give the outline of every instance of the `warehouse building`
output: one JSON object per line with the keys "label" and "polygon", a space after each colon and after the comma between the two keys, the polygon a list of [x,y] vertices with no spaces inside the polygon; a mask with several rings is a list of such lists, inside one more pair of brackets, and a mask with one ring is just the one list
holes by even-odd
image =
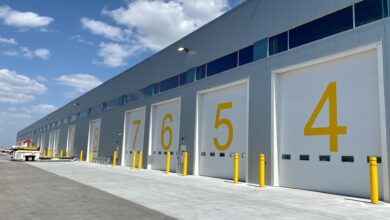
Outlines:
{"label": "warehouse building", "polygon": [[239,177],[242,182],[258,183],[258,155],[263,152],[266,156],[266,185],[280,186],[362,197],[369,197],[368,156],[378,156],[380,197],[389,202],[389,170],[388,157],[390,98],[390,31],[389,2],[385,0],[249,0],[154,55],[17,133],[17,142],[30,138],[43,149],[51,149],[57,156],[60,150],[67,151],[76,156],[83,150],[87,161],[92,155],[96,159],[112,158],[113,150],[119,151],[118,165],[131,166],[133,154],[143,150],[143,168],[164,170],[167,151],[172,153],[172,171],[176,170],[178,156],[186,149],[189,154],[189,172],[194,175],[231,179],[233,171],[233,153],[239,153]]}

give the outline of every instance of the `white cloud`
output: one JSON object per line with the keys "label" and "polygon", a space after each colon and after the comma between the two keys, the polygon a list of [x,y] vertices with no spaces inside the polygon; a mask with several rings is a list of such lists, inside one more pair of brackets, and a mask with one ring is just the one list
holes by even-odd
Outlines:
{"label": "white cloud", "polygon": [[50,56],[51,55],[49,50],[45,48],[38,48],[40,49],[36,49],[34,52],[34,54],[37,58],[38,57],[42,59],[48,59]]}
{"label": "white cloud", "polygon": [[40,82],[46,82],[47,80],[44,76],[38,75],[37,77],[36,75],[36,80]]}
{"label": "white cloud", "polygon": [[227,0],[153,0],[135,0],[128,3],[127,7],[121,7],[111,11],[103,8],[102,13],[111,17],[120,25],[125,25],[129,30],[133,32],[132,38],[135,40],[136,44],[140,44],[144,47],[154,51],[159,50],[165,47],[198,28],[206,23],[222,14],[228,10],[229,5]]}
{"label": "white cloud", "polygon": [[20,47],[20,52],[23,57],[29,59],[33,59],[35,57],[43,59],[49,59],[49,58],[51,55],[50,50],[49,50],[45,48],[40,48],[33,50],[30,49],[26,47]]}
{"label": "white cloud", "polygon": [[25,106],[18,108],[12,107],[0,112],[0,138],[1,142],[0,145],[11,145],[15,143],[15,136],[18,130],[19,130],[37,120],[41,118],[45,115],[57,109],[58,108],[54,106],[49,104],[40,104],[36,105]]}
{"label": "white cloud", "polygon": [[20,47],[20,50],[22,54],[22,56],[28,59],[32,59],[34,56],[33,50],[32,52],[29,48],[25,47]]}
{"label": "white cloud", "polygon": [[140,49],[141,48],[136,45],[132,46],[123,45],[116,43],[108,43],[102,42],[101,44],[100,42],[98,56],[102,58],[103,59],[101,63],[107,66],[112,67],[116,67],[121,66],[126,64],[125,60],[136,52],[140,50]]}
{"label": "white cloud", "polygon": [[0,6],[0,19],[3,23],[7,25],[12,26],[26,30],[26,29],[35,28],[42,28],[49,25],[54,19],[50,17],[45,16],[41,16],[33,12],[23,12],[15,10],[8,6]]}
{"label": "white cloud", "polygon": [[122,41],[125,39],[124,34],[124,32],[120,29],[122,28],[112,26],[103,22],[84,17],[82,18],[81,19],[82,27],[89,30],[94,34],[96,35],[100,35],[112,40],[118,41]]}
{"label": "white cloud", "polygon": [[94,45],[94,42],[87,40],[82,36],[80,35],[76,35],[69,38],[72,40],[75,40],[80,43],[88,45]]}
{"label": "white cloud", "polygon": [[27,107],[24,107],[20,108],[20,111],[24,113],[32,115],[35,114],[48,114],[52,112],[57,109],[55,106],[48,104],[40,104],[36,105],[32,105]]}
{"label": "white cloud", "polygon": [[9,38],[9,39],[1,37],[0,38],[0,44],[9,45],[14,45],[18,44],[16,40],[13,38]]}
{"label": "white cloud", "polygon": [[5,51],[2,52],[3,55],[10,56],[17,56],[18,54],[18,52],[16,50],[12,49]]}
{"label": "white cloud", "polygon": [[71,87],[72,90],[64,93],[65,97],[70,98],[76,98],[77,96],[82,94],[98,86],[102,83],[99,79],[92,75],[88,74],[68,74],[66,75],[62,75],[59,77],[55,79],[58,83],[58,84],[63,85],[70,87]]}
{"label": "white cloud", "polygon": [[8,103],[12,104],[21,103],[25,103],[31,101],[35,99],[35,95],[45,93],[47,89],[45,85],[41,83],[34,79],[32,79],[24,75],[18,74],[16,72],[6,69],[0,69],[0,103]]}

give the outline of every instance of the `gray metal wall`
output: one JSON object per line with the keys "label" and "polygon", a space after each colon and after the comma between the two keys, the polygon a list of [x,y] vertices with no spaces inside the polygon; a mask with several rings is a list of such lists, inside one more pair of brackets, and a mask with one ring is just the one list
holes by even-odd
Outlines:
{"label": "gray metal wall", "polygon": [[[390,118],[389,82],[390,18],[382,20],[311,43],[228,71],[163,93],[128,105],[118,107],[98,115],[61,126],[60,149],[66,149],[67,127],[76,123],[75,151],[86,150],[88,139],[88,125],[90,120],[101,117],[100,155],[111,156],[117,141],[122,150],[122,137],[117,135],[123,132],[124,112],[131,109],[146,106],[146,112],[144,152],[147,152],[149,127],[150,105],[154,103],[176,97],[181,96],[181,114],[180,137],[184,137],[184,142],[188,145],[190,154],[189,171],[193,171],[196,98],[197,91],[245,78],[250,78],[249,121],[249,182],[256,183],[258,179],[258,153],[265,153],[267,158],[270,158],[271,134],[271,71],[277,69],[379,41],[383,41],[386,112],[386,117]],[[81,97],[76,100],[81,105],[73,107],[72,102],[41,120],[21,131],[26,131],[35,129],[108,100],[139,89],[182,72],[190,68],[210,61],[249,45],[260,39],[282,32],[347,6],[358,1],[350,0],[250,0],[153,56]],[[186,56],[177,52],[178,45],[188,47],[192,52]],[[267,165],[267,184],[270,184],[270,169]],[[145,155],[143,164],[146,166],[147,159]],[[47,144],[49,135],[45,137]],[[390,127],[389,122],[386,129]]]}

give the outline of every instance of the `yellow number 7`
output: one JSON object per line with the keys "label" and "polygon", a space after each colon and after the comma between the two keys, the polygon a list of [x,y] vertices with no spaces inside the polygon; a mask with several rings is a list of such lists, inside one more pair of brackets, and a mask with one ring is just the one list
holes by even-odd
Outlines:
{"label": "yellow number 7", "polygon": [[[338,126],[337,107],[337,95],[336,82],[331,82],[327,87],[319,102],[315,108],[304,129],[304,136],[317,135],[329,135],[330,148],[330,152],[338,152],[338,135],[343,135],[347,134],[347,126]],[[328,99],[329,123],[329,127],[320,127],[314,128],[312,127],[320,112],[323,108]]]}

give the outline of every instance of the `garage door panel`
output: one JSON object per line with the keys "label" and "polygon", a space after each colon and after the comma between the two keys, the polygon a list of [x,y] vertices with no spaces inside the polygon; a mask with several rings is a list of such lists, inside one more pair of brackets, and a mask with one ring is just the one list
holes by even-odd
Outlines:
{"label": "garage door panel", "polygon": [[[277,121],[279,152],[280,185],[290,187],[366,197],[369,196],[368,172],[367,155],[381,155],[381,138],[379,108],[379,92],[377,50],[368,51],[296,69],[279,74],[276,79],[277,99]],[[342,156],[353,156],[354,162],[341,162]],[[329,155],[331,160],[327,162],[318,160],[320,155]],[[310,161],[301,161],[298,155],[310,155]],[[283,160],[281,154],[291,154],[291,160]],[[310,125],[309,121],[313,116],[314,122]],[[333,134],[326,128],[330,129],[332,123]],[[324,100],[323,105],[319,104]],[[319,128],[325,128],[320,131]]]}
{"label": "garage door panel", "polygon": [[125,149],[125,153],[124,158],[125,166],[131,166],[133,159],[134,153],[137,155],[135,160],[137,163],[139,155],[138,152],[143,150],[144,137],[145,123],[145,108],[141,108],[143,109],[138,109],[129,111],[125,113],[125,129],[124,133],[125,145],[124,143]]}
{"label": "garage door panel", "polygon": [[89,142],[87,156],[88,154],[88,159],[89,161],[91,151],[93,154],[93,158],[97,158],[99,156],[100,138],[101,120],[99,119],[95,120],[90,121],[89,126]]}
{"label": "garage door panel", "polygon": [[179,137],[180,115],[180,99],[175,99],[173,100],[169,100],[165,102],[160,104],[156,104],[152,106],[152,141],[151,164],[151,169],[164,170],[166,169],[166,152],[171,152],[170,167],[170,171],[176,171],[177,161],[177,155],[179,144]]}
{"label": "garage door panel", "polygon": [[239,180],[245,181],[246,170],[247,132],[247,82],[243,82],[232,85],[229,85],[199,93],[199,104],[198,108],[199,126],[199,165],[200,175],[231,179],[233,178],[233,171],[234,153],[239,153]]}

